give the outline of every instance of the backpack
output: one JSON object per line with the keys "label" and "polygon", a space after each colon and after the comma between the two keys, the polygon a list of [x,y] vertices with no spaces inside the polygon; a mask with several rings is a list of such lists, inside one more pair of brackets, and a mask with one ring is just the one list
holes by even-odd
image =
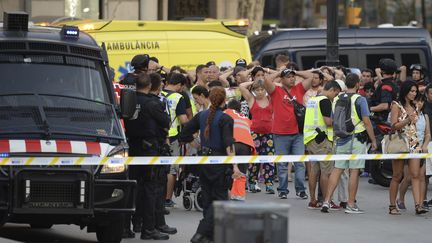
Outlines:
{"label": "backpack", "polygon": [[[351,110],[352,106],[351,101],[351,97],[355,94],[341,94],[336,102],[334,110],[333,121],[333,129],[334,135],[340,138],[345,138],[349,136],[352,136],[355,128],[358,124],[353,124],[351,116]],[[358,114],[360,118],[360,114],[358,113]],[[357,106],[356,109],[357,111]]]}

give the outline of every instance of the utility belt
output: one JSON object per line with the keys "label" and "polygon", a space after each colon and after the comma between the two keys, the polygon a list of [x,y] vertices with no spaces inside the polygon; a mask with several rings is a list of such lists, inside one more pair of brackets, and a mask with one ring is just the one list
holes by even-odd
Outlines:
{"label": "utility belt", "polygon": [[371,141],[370,140],[370,139],[366,131],[363,131],[363,132],[355,134],[354,136],[358,139],[358,141],[362,143],[363,144]]}
{"label": "utility belt", "polygon": [[145,151],[155,151],[161,156],[171,156],[171,150],[168,144],[165,143],[156,139],[142,139],[141,142],[142,149]]}
{"label": "utility belt", "polygon": [[208,147],[202,146],[201,145],[201,149],[198,151],[198,155],[201,156],[211,156],[226,155],[226,152],[220,149],[213,149]]}

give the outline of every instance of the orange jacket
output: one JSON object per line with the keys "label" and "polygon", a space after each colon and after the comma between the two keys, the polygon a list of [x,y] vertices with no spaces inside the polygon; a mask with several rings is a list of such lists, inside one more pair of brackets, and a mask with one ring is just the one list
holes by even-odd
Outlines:
{"label": "orange jacket", "polygon": [[232,109],[226,109],[224,112],[231,117],[234,121],[234,138],[236,142],[242,143],[248,145],[252,148],[252,154],[254,155],[256,154],[256,150],[254,142],[251,133],[250,127],[252,123],[251,120],[236,111]]}

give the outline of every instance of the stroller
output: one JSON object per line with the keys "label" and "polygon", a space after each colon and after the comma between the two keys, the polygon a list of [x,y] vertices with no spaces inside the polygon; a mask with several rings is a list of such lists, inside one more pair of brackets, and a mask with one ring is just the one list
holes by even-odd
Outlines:
{"label": "stroller", "polygon": [[190,211],[194,206],[197,211],[203,211],[202,200],[202,195],[199,178],[198,173],[196,166],[190,165],[186,165],[181,167],[181,171],[178,179],[176,183],[175,194],[178,198],[183,190],[183,205],[186,210]]}

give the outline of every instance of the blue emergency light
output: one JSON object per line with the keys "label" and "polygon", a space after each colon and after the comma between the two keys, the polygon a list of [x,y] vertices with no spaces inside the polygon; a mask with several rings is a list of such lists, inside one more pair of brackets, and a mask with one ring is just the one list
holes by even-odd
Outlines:
{"label": "blue emergency light", "polygon": [[9,157],[9,153],[0,153],[0,158],[5,158]]}
{"label": "blue emergency light", "polygon": [[76,26],[66,26],[66,25],[62,27],[62,31],[61,32],[64,38],[68,38],[75,39],[79,38],[79,28]]}

